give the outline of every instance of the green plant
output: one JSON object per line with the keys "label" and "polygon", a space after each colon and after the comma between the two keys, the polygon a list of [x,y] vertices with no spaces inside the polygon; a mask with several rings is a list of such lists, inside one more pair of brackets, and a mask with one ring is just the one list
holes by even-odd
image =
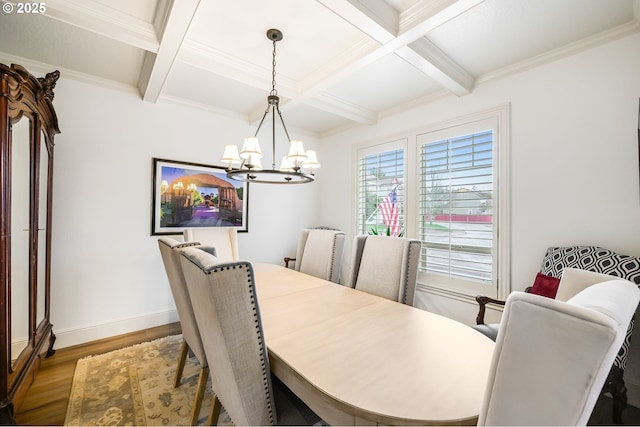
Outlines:
{"label": "green plant", "polygon": [[[381,235],[377,227],[372,227],[369,234],[374,235]],[[390,227],[386,227],[386,233],[382,235],[391,236],[391,231]],[[404,230],[401,230],[398,234],[397,236],[393,236],[396,237],[403,237],[404,235]]]}

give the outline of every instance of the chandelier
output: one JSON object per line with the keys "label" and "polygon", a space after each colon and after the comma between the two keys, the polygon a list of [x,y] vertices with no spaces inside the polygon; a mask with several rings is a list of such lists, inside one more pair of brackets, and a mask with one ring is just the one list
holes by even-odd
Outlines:
{"label": "chandelier", "polygon": [[[269,29],[266,34],[268,39],[273,42],[272,67],[272,88],[267,98],[267,107],[254,135],[245,138],[243,149],[239,151],[237,145],[226,145],[223,155],[222,160],[227,166],[227,177],[246,182],[284,184],[295,184],[312,182],[315,178],[312,170],[320,167],[315,151],[311,150],[305,151],[301,140],[291,140],[279,108],[279,98],[276,88],[276,42],[282,40],[283,36],[282,32],[276,29]],[[263,156],[257,136],[265,119],[271,111],[272,119],[272,160],[271,169],[263,169],[261,162]],[[279,169],[276,169],[276,113],[279,118],[289,143],[288,155],[283,157]],[[306,174],[304,170],[310,170]]]}

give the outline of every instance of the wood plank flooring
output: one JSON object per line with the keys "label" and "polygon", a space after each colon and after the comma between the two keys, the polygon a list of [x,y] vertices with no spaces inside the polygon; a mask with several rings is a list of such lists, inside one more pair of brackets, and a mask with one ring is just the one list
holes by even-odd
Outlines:
{"label": "wood plank flooring", "polygon": [[100,354],[169,335],[181,333],[179,322],[165,325],[75,346],[57,350],[52,357],[44,359],[33,384],[15,415],[16,420],[19,425],[60,425],[64,424],[72,382],[77,360],[87,356]]}

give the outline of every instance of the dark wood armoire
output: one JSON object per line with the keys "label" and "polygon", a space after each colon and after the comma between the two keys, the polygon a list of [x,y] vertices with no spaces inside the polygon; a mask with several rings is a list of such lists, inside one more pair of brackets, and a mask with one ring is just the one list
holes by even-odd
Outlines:
{"label": "dark wood armoire", "polygon": [[55,71],[41,78],[34,77],[22,66],[0,64],[0,206],[2,215],[0,221],[0,314],[2,318],[0,325],[0,424],[14,423],[13,410],[19,405],[35,376],[43,357],[53,354],[54,335],[50,321],[50,282],[52,189],[54,136],[59,133],[56,114],[53,107],[54,88],[60,72]]}

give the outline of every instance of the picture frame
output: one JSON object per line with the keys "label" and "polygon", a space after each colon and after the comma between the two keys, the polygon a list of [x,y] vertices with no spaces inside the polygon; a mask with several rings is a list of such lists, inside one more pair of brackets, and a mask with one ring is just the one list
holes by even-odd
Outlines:
{"label": "picture frame", "polygon": [[208,227],[236,227],[239,232],[248,232],[248,208],[249,184],[228,178],[225,167],[157,158],[153,157],[151,235],[163,235],[182,234],[185,228]]}

